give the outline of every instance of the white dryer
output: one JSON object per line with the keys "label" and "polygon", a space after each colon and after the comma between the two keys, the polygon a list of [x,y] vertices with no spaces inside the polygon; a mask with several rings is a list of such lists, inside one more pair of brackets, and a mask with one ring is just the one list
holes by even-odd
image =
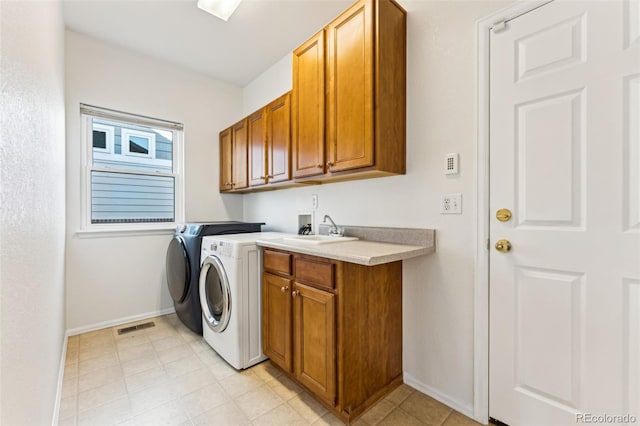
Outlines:
{"label": "white dryer", "polygon": [[262,252],[256,244],[257,239],[281,238],[289,234],[270,232],[258,232],[233,235],[209,236],[203,237],[201,249],[201,269],[199,283],[203,322],[203,336],[206,342],[223,358],[236,369],[245,369],[267,358],[262,353],[261,322],[261,288]]}

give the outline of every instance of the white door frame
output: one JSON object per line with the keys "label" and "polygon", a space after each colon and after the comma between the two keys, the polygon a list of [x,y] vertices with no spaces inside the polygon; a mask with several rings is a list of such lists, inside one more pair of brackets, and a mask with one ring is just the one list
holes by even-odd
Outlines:
{"label": "white door frame", "polygon": [[477,22],[477,35],[478,45],[477,58],[478,64],[477,73],[478,97],[477,112],[478,133],[477,140],[477,223],[475,264],[474,329],[474,419],[484,424],[488,423],[489,417],[489,248],[489,226],[491,215],[489,211],[489,139],[490,51],[490,32],[495,25],[511,20],[551,2],[552,0],[520,0],[492,14]]}

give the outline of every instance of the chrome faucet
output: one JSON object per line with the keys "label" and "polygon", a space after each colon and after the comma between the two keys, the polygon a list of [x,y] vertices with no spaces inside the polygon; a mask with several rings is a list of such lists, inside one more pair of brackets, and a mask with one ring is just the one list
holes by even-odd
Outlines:
{"label": "chrome faucet", "polygon": [[344,230],[336,225],[335,223],[329,215],[325,215],[323,219],[323,223],[326,223],[327,219],[331,222],[332,226],[329,230],[329,235],[332,236],[344,236]]}

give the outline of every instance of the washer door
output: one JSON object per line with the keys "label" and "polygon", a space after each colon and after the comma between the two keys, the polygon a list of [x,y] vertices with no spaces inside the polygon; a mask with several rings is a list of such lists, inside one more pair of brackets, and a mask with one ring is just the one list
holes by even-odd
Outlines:
{"label": "washer door", "polygon": [[170,294],[175,303],[181,303],[185,298],[188,292],[191,276],[190,263],[185,244],[183,238],[179,236],[175,236],[171,241],[168,248],[166,256],[166,275]]}
{"label": "washer door", "polygon": [[229,283],[224,267],[218,257],[212,255],[207,257],[202,264],[199,281],[200,299],[204,320],[212,330],[219,333],[225,330],[229,322],[231,310],[231,295]]}

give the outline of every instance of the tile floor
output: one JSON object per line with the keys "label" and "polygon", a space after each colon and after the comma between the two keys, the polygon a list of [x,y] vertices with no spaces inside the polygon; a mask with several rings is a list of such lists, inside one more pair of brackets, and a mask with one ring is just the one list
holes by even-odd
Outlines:
{"label": "tile floor", "polygon": [[[340,421],[307,393],[267,361],[243,371],[236,371],[222,359],[198,336],[185,327],[174,314],[150,319],[155,323],[155,327],[118,335],[116,330],[126,325],[69,337],[59,418],[59,425],[185,425],[342,425]],[[360,425],[439,425],[456,426],[479,425],[473,421],[406,385],[402,385],[365,413],[355,424]]]}

